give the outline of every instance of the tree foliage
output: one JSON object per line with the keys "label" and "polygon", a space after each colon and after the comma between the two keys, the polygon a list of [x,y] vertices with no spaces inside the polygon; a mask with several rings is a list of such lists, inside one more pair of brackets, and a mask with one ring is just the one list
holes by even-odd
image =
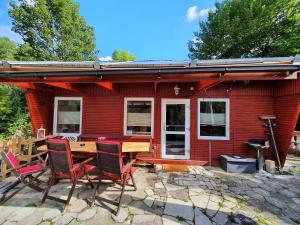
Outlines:
{"label": "tree foliage", "polygon": [[209,59],[213,57],[220,58],[257,57],[280,56],[286,56],[295,55],[300,53],[300,2],[297,0],[225,0],[221,3],[215,3],[215,11],[210,10],[207,21],[199,21],[200,31],[194,33],[194,39],[189,42],[189,57],[193,59]]}
{"label": "tree foliage", "polygon": [[14,56],[16,52],[17,48],[17,47],[16,43],[12,41],[7,37],[0,37],[0,59],[9,61],[10,60],[14,60]]}
{"label": "tree foliage", "polygon": [[13,87],[6,85],[0,85],[0,140],[7,137],[14,135],[19,129],[24,128],[23,130],[29,135],[32,134],[32,130],[29,117],[29,115],[26,104],[25,97],[22,91],[17,87]]}
{"label": "tree foliage", "polygon": [[115,61],[135,61],[136,59],[136,57],[132,54],[128,52],[125,50],[121,50],[115,49],[112,55],[112,59]]}
{"label": "tree foliage", "polygon": [[26,44],[19,49],[23,55],[30,55],[37,60],[60,60],[65,61],[88,60],[96,60],[98,51],[96,51],[94,28],[86,24],[85,19],[79,15],[79,4],[74,1],[76,0],[35,0],[28,2],[28,0],[14,0],[10,4],[9,14],[12,19],[12,30],[21,35],[25,43]]}

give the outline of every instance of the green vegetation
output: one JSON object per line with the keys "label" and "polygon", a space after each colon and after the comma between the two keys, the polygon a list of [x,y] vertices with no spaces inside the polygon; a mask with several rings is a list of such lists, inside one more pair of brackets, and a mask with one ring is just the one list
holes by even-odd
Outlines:
{"label": "green vegetation", "polygon": [[10,40],[9,38],[5,37],[0,37],[0,59],[7,60],[13,60],[17,49],[17,47],[16,43]]}
{"label": "green vegetation", "polygon": [[258,214],[257,216],[256,214],[256,218],[259,223],[264,225],[268,225],[271,223],[265,219],[262,215]]}
{"label": "green vegetation", "polygon": [[186,219],[180,216],[176,216],[176,219],[180,222],[185,222],[186,220]]}
{"label": "green vegetation", "polygon": [[210,10],[207,21],[199,21],[200,30],[194,33],[194,39],[188,42],[189,52],[189,57],[194,59],[229,58],[252,57],[287,56],[293,56],[300,53],[300,2],[297,0],[225,0],[221,3],[217,2],[215,5],[215,11]]}
{"label": "green vegetation", "polygon": [[27,204],[25,207],[37,207],[37,205],[36,204],[32,202],[32,203]]}
{"label": "green vegetation", "polygon": [[20,88],[8,86],[9,85],[0,85],[0,113],[1,111],[0,118],[0,140],[14,135],[17,131],[21,130],[22,134],[26,137],[32,135],[32,130],[29,115],[26,104],[25,97],[23,93]]}
{"label": "green vegetation", "polygon": [[121,51],[117,49],[113,51],[112,59],[115,61],[135,61],[136,59],[136,57],[132,54],[128,52],[125,50],[121,50]]}
{"label": "green vegetation", "polygon": [[79,4],[74,1],[76,0],[55,0],[51,1],[45,0],[35,0],[33,4],[28,4],[27,1],[18,0],[16,1],[11,1],[10,4],[9,14],[12,19],[12,30],[21,35],[25,43],[19,50],[24,55],[32,55],[35,60],[54,60],[65,61],[96,60],[98,51],[94,49],[96,48],[95,39],[94,28],[86,24],[85,19],[79,15]]}
{"label": "green vegetation", "polygon": [[[85,20],[79,15],[79,4],[72,0],[55,0],[51,1],[45,0],[35,0],[33,4],[28,4],[28,2],[23,0],[11,0],[10,5],[9,14],[12,19],[12,30],[20,35],[23,39],[24,43],[18,45],[6,37],[0,37],[0,60],[22,60],[26,61],[37,60],[41,61],[46,60],[71,61],[92,60],[96,60],[98,51],[96,50],[94,28],[86,24]],[[4,85],[0,85],[0,139],[8,138],[18,132],[25,136],[32,135],[32,130],[24,94],[20,88]]]}

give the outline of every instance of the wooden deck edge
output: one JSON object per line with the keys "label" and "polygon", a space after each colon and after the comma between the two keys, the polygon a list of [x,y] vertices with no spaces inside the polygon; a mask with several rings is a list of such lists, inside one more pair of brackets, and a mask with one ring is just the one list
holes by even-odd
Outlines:
{"label": "wooden deck edge", "polygon": [[139,164],[147,163],[152,164],[171,164],[186,165],[203,166],[208,166],[208,161],[204,161],[190,160],[181,160],[165,159],[161,159],[143,158],[137,158],[136,161],[137,159],[136,163]]}

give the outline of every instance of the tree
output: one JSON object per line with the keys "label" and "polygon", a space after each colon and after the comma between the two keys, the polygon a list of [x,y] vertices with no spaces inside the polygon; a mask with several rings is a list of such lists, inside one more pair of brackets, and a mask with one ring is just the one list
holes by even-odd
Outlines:
{"label": "tree", "polygon": [[115,61],[135,61],[136,59],[136,57],[132,54],[128,52],[125,50],[121,50],[121,51],[117,49],[115,49],[112,55],[112,59]]}
{"label": "tree", "polygon": [[17,47],[16,43],[12,41],[7,37],[0,37],[0,60],[4,60],[8,61],[10,60],[14,60],[14,55],[17,49]]}
{"label": "tree", "polygon": [[12,19],[12,30],[21,35],[26,45],[27,46],[21,46],[22,53],[28,55],[29,52],[33,54],[32,57],[37,60],[61,60],[65,61],[86,60],[96,60],[98,51],[96,51],[94,28],[86,24],[85,20],[79,15],[79,4],[74,1],[76,0],[32,0],[29,4],[28,0],[17,0],[10,3],[10,7],[9,14]]}
{"label": "tree", "polygon": [[221,3],[215,3],[215,11],[210,11],[208,15],[207,21],[199,21],[200,31],[194,33],[194,38],[188,43],[189,51],[189,57],[192,59],[209,59],[214,57],[219,58],[257,57],[280,56],[288,56],[300,53],[300,2],[297,0],[225,0]]}

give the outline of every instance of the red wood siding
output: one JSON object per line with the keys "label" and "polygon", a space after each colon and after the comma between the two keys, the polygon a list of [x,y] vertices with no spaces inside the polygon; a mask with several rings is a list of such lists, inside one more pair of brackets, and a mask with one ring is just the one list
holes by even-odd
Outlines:
{"label": "red wood siding", "polygon": [[277,123],[276,132],[276,137],[278,144],[278,148],[280,152],[281,160],[284,162],[287,154],[289,150],[289,147],[291,143],[291,139],[296,126],[297,120],[300,114],[300,80],[298,76],[298,80],[287,81],[283,83],[279,83],[275,86],[274,91],[275,98],[274,102],[275,110],[275,114],[277,118],[276,123]]}
{"label": "red wood siding", "polygon": [[[266,82],[268,81],[235,82],[229,82],[220,84],[208,90],[195,94],[190,89],[193,83],[180,83],[180,96],[174,96],[174,87],[177,83],[161,83],[157,85],[157,90],[155,93],[153,83],[129,84],[118,84],[120,93],[113,92],[94,84],[82,84],[82,94],[67,92],[59,89],[52,95],[41,94],[37,92],[31,92],[26,94],[33,125],[35,130],[43,123],[46,128],[52,132],[53,105],[54,96],[83,96],[83,133],[88,134],[110,134],[123,135],[123,115],[124,97],[154,97],[154,142],[156,158],[161,158],[161,98],[188,98],[191,102],[191,113],[190,118],[191,126],[190,135],[191,147],[190,160],[208,161],[209,157],[208,153],[209,141],[205,140],[198,140],[198,133],[197,129],[198,117],[197,107],[198,103],[198,98],[230,98],[230,141],[211,141],[212,153],[212,165],[218,165],[220,154],[231,154],[251,156],[255,157],[255,152],[247,150],[246,141],[251,138],[265,138],[262,122],[257,117],[268,114],[275,114],[278,118],[278,128],[277,132],[280,148],[285,149],[287,145],[287,141],[283,142],[281,139],[289,140],[290,131],[283,135],[282,133],[289,129],[290,124],[294,124],[296,116],[294,115],[297,110],[299,115],[299,94],[300,86],[299,81],[294,81]],[[38,102],[42,98],[47,103],[42,105]],[[287,82],[282,89],[282,82]],[[140,154],[140,156],[147,156],[147,154]],[[291,112],[286,116],[286,111]],[[292,92],[293,98],[289,98]],[[269,152],[268,157],[273,155]]]}
{"label": "red wood siding", "polygon": [[37,129],[38,129],[42,126],[46,129],[47,135],[50,131],[52,133],[53,118],[54,104],[54,99],[52,94],[39,92],[27,91],[25,95],[29,110],[34,133],[36,134]]}

